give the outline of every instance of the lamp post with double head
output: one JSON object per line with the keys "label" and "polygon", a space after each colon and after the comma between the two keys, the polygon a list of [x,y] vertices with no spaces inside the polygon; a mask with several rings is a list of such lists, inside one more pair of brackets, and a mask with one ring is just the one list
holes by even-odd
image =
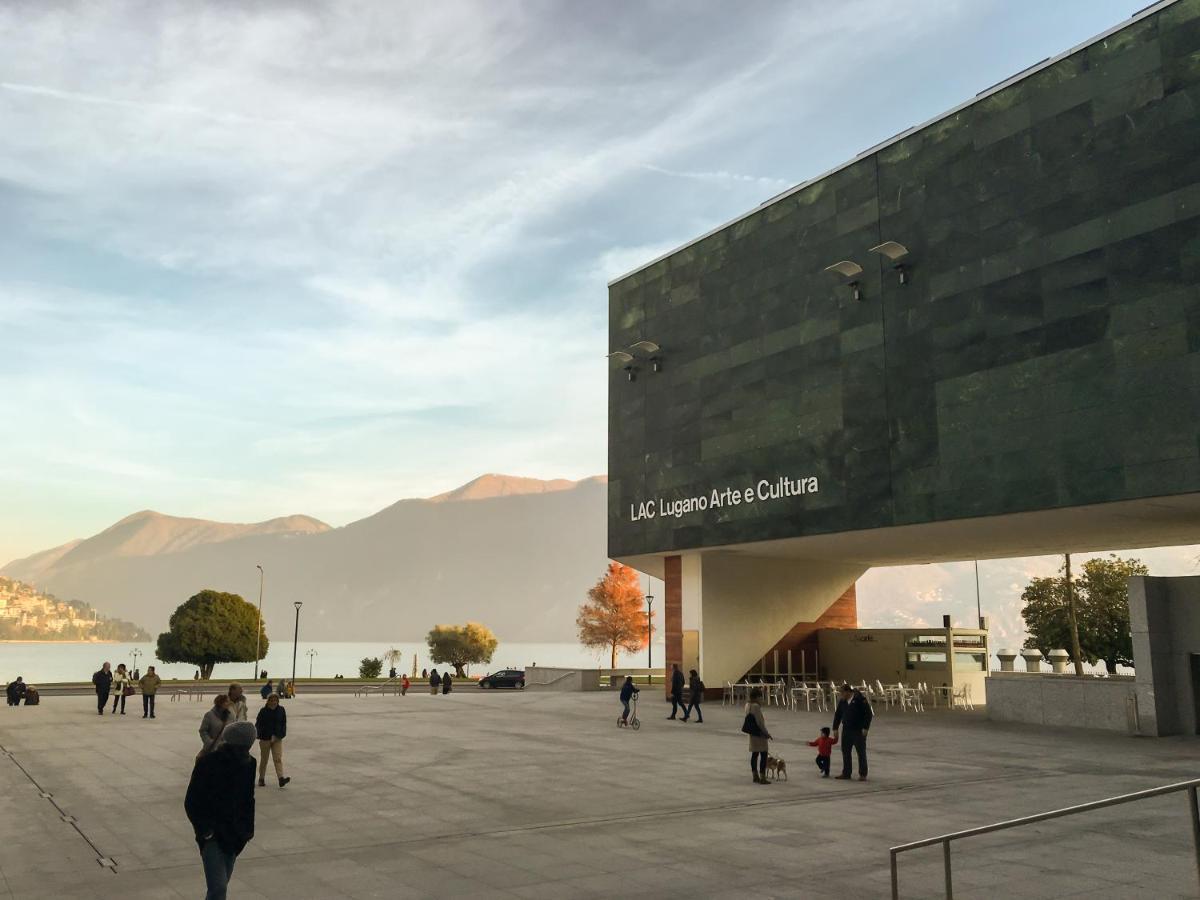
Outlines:
{"label": "lamp post with double head", "polygon": [[131,656],[133,660],[133,667],[132,671],[138,671],[138,658],[142,655],[142,651],[138,648],[136,648],[131,652]]}
{"label": "lamp post with double head", "polygon": [[260,589],[258,603],[258,621],[256,633],[256,653],[255,666],[253,674],[253,680],[257,681],[259,677],[259,664],[261,657],[261,634],[262,630],[261,626],[262,618],[261,614],[265,574],[262,566],[257,564],[256,568],[260,571]]}
{"label": "lamp post with double head", "polygon": [[292,682],[294,683],[296,675],[296,664],[298,645],[298,629],[300,610],[302,606],[302,601],[295,601],[294,606],[296,611],[295,624],[293,655],[293,665]]}
{"label": "lamp post with double head", "polygon": [[[647,605],[647,640],[648,662],[648,669],[652,669],[652,606],[654,599],[653,594],[647,594],[645,598]],[[652,682],[652,671],[648,675],[648,684]]]}
{"label": "lamp post with double head", "polygon": [[310,660],[310,671],[309,673],[310,681],[313,676],[313,660],[316,655],[318,655],[318,651],[314,648],[310,648],[306,653]]}

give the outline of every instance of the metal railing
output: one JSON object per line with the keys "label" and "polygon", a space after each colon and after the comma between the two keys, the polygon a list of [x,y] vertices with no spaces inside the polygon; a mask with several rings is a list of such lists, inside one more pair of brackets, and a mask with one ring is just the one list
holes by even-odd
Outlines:
{"label": "metal railing", "polygon": [[1198,806],[1197,789],[1200,785],[1200,778],[1186,781],[1005,821],[916,841],[890,848],[891,887],[893,900],[899,900],[898,869],[898,855],[903,852],[939,844],[943,846],[943,859],[946,899],[953,900],[951,856],[951,842],[960,839],[999,831],[1048,820],[1184,791],[1188,793],[1194,853],[1198,879],[1200,879],[1200,810]]}
{"label": "metal railing", "polygon": [[388,679],[381,683],[371,684],[361,684],[356,686],[353,693],[355,697],[364,696],[368,695],[372,693],[384,694],[390,691],[397,695],[401,693],[402,681],[402,675],[397,677]]}

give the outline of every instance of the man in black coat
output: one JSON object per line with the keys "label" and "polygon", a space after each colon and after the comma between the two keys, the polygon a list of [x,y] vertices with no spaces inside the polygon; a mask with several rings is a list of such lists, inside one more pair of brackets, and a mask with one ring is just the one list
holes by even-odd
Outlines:
{"label": "man in black coat", "polygon": [[237,857],[254,835],[255,813],[254,782],[255,762],[248,752],[255,738],[255,726],[247,722],[235,722],[224,729],[218,749],[197,758],[186,794],[185,810],[194,830],[201,856],[207,885],[206,900],[225,900],[229,883]]}
{"label": "man in black coat", "polygon": [[106,704],[110,694],[111,686],[113,679],[110,663],[104,662],[100,671],[94,673],[92,681],[94,685],[97,698],[99,715],[103,715]]}
{"label": "man in black coat", "polygon": [[833,736],[838,739],[839,728],[844,726],[844,732],[839,739],[843,758],[843,771],[837,778],[841,780],[851,779],[852,761],[851,756],[852,750],[857,752],[859,777],[859,781],[866,781],[868,772],[866,745],[866,737],[873,718],[873,711],[864,694],[844,683],[841,688],[841,698],[836,709],[833,725]]}
{"label": "man in black coat", "polygon": [[684,675],[677,664],[672,664],[671,691],[670,697],[672,706],[672,712],[668,719],[676,719],[679,708],[684,706],[683,699],[683,693],[685,681]]}

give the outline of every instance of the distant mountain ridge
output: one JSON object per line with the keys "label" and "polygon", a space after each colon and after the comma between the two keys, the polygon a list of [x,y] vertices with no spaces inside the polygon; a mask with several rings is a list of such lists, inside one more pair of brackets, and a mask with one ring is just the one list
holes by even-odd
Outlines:
{"label": "distant mountain ridge", "polygon": [[318,630],[311,640],[418,640],[434,622],[482,619],[505,640],[563,640],[573,633],[575,613],[583,595],[605,567],[607,478],[541,480],[489,473],[432,498],[402,500],[368,517],[336,529],[310,516],[293,515],[250,524],[223,523],[144,510],[124,518],[95,535],[7,563],[0,573],[63,596],[84,600],[105,611],[162,631],[173,608],[204,587],[229,590],[257,600],[259,563],[265,570],[264,616],[269,632],[281,637],[292,619],[294,599],[303,601],[305,624]]}

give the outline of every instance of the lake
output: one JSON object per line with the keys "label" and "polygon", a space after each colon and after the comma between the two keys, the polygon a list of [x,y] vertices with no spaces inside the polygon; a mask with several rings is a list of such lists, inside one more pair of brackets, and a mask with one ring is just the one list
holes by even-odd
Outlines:
{"label": "lake", "polygon": [[[163,664],[154,657],[155,643],[40,643],[0,642],[0,683],[5,683],[19,675],[32,684],[68,681],[88,681],[103,662],[135,664],[134,650],[141,651],[135,662],[143,672],[152,663],[163,678],[191,679],[196,667],[185,664]],[[415,653],[418,671],[431,666],[428,648],[423,642],[386,644],[363,642],[320,642],[299,644],[296,662],[296,677],[309,677],[310,669],[313,677],[357,676],[360,661],[365,657],[381,657],[391,646],[403,652],[405,661],[396,668],[411,673]],[[554,667],[608,667],[608,654],[600,655],[572,643],[501,643],[490,665],[469,666],[469,671],[480,675],[499,668],[523,668],[533,664]],[[293,643],[273,642],[261,666],[271,675],[292,675]],[[218,681],[251,680],[254,666],[250,663],[216,665],[212,678]],[[619,667],[645,667],[647,657],[644,650],[636,654],[618,654]],[[653,649],[654,664],[661,664],[665,654],[662,642],[656,642]]]}

